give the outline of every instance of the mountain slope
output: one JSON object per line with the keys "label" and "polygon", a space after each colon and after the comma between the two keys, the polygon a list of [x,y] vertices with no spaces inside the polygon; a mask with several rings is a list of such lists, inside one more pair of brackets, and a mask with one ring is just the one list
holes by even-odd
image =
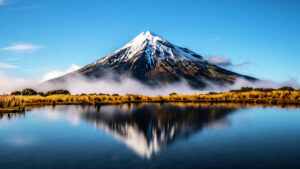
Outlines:
{"label": "mountain slope", "polygon": [[183,48],[172,44],[161,37],[149,31],[140,34],[135,38],[123,47],[117,50],[111,54],[74,72],[62,77],[50,81],[55,81],[62,80],[75,74],[79,74],[91,78],[100,78],[110,73],[114,73],[118,76],[127,76],[137,80],[145,84],[153,86],[177,82],[183,79],[187,81],[193,88],[201,88],[205,86],[207,81],[218,84],[233,83],[238,77],[250,80],[255,80],[255,78],[238,74],[208,63],[199,55],[186,48]]}

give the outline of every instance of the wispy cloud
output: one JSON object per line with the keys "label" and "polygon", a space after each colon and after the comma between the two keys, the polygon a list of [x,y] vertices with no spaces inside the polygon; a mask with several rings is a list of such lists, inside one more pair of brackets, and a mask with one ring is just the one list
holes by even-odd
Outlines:
{"label": "wispy cloud", "polygon": [[0,69],[8,69],[17,68],[17,66],[5,63],[1,62],[0,63]]}
{"label": "wispy cloud", "polygon": [[59,71],[55,70],[47,73],[43,76],[42,80],[43,82],[48,80],[62,76],[66,74],[77,70],[81,68],[81,67],[75,64],[72,64],[67,70],[63,71]]}
{"label": "wispy cloud", "polygon": [[21,59],[17,57],[10,57],[8,58],[7,59],[7,60],[12,61],[17,61]]}
{"label": "wispy cloud", "polygon": [[19,43],[17,44],[13,44],[13,45],[1,48],[0,47],[0,51],[8,51],[15,52],[30,51],[35,51],[41,48],[42,48],[42,46],[30,44],[23,43]]}
{"label": "wispy cloud", "polygon": [[198,42],[205,43],[216,42],[221,40],[221,37],[212,37],[210,38],[202,39]]}
{"label": "wispy cloud", "polygon": [[5,9],[10,10],[33,10],[43,8],[40,6],[35,5],[27,6],[23,6],[17,5],[16,0],[13,1],[11,0],[8,2],[8,0],[0,0],[0,6],[5,6]]}
{"label": "wispy cloud", "polygon": [[233,65],[236,67],[245,67],[253,63],[252,61],[247,61],[243,62],[239,64]]}
{"label": "wispy cloud", "polygon": [[215,65],[220,66],[226,67],[231,66],[233,65],[231,59],[227,57],[223,56],[225,57],[213,56],[208,56],[204,58],[210,63]]}
{"label": "wispy cloud", "polygon": [[17,7],[10,7],[5,9],[12,10],[33,10],[40,9],[43,7],[39,6],[21,6]]}
{"label": "wispy cloud", "polygon": [[225,68],[230,67],[240,68],[244,67],[243,68],[253,63],[251,61],[247,61],[237,64],[233,64],[231,59],[225,56],[221,57],[219,56],[207,56],[206,55],[205,60],[208,62],[215,65],[222,67],[227,67]]}

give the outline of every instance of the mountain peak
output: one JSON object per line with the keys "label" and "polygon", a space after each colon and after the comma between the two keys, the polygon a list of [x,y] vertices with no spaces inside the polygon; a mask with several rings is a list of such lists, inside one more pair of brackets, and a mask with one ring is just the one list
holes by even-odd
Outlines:
{"label": "mountain peak", "polygon": [[178,60],[188,60],[203,61],[203,60],[202,56],[198,55],[195,53],[185,48],[182,48],[172,44],[160,36],[150,31],[146,31],[141,33],[137,36],[131,41],[123,47],[115,52],[113,53],[117,53],[124,50],[126,51],[121,60],[123,60],[127,61],[138,56],[139,56],[144,53],[144,55],[149,62],[150,66],[152,66],[156,61],[161,59],[164,60],[172,60],[176,62]]}
{"label": "mountain peak", "polygon": [[151,31],[147,30],[146,32],[142,32],[146,35],[149,36],[158,36],[158,35]]}
{"label": "mountain peak", "polygon": [[[217,84],[234,83],[236,78],[240,77],[253,80],[253,78],[235,73],[208,63],[204,60],[202,56],[186,48],[174,45],[151,31],[147,31],[141,33],[128,43],[126,45],[107,56],[88,65],[80,69],[73,73],[70,73],[68,76],[79,73],[87,77],[96,78],[100,78],[105,77],[106,74],[112,72],[121,76],[125,76],[133,78],[143,83],[153,86],[163,84],[178,82],[183,79],[187,81],[191,86],[197,88],[205,86],[207,81],[209,81]],[[61,77],[59,79],[63,79],[66,77]]]}
{"label": "mountain peak", "polygon": [[154,33],[150,31],[145,31],[147,32],[142,32],[126,45],[125,46],[125,47],[135,45],[143,45],[145,43],[149,43],[151,45],[157,45],[157,41],[166,42],[166,40]]}

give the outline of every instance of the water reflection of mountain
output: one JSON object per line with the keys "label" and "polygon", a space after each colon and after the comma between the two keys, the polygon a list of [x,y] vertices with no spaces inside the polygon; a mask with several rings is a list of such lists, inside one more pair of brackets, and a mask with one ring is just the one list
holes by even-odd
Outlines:
{"label": "water reflection of mountain", "polygon": [[208,106],[204,107],[200,106],[180,106],[168,104],[164,104],[160,105],[156,104],[144,104],[140,105],[128,105],[124,107],[120,106],[103,106],[96,109],[90,109],[81,114],[82,117],[96,126],[106,131],[123,142],[134,151],[141,156],[149,158],[155,153],[160,151],[163,148],[181,138],[186,138],[200,131],[205,126],[215,122],[221,119],[230,113],[236,110],[235,108],[216,106]]}

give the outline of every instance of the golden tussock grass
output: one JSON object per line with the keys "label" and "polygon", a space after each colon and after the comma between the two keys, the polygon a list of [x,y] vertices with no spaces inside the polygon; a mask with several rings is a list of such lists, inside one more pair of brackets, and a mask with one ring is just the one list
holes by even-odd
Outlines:
{"label": "golden tussock grass", "polygon": [[203,103],[234,103],[253,104],[276,105],[300,105],[300,91],[287,91],[275,90],[270,92],[258,91],[236,92],[230,92],[211,94],[200,94],[186,95],[172,94],[168,96],[158,96],[150,97],[152,96],[134,95],[126,95],[122,96],[116,95],[98,95],[94,94],[88,95],[52,95],[44,97],[38,95],[30,96],[14,95],[10,95],[0,96],[0,111],[17,111],[24,110],[25,106],[42,105],[87,105],[110,104],[135,103],[154,102],[182,102],[195,103],[199,102]]}

